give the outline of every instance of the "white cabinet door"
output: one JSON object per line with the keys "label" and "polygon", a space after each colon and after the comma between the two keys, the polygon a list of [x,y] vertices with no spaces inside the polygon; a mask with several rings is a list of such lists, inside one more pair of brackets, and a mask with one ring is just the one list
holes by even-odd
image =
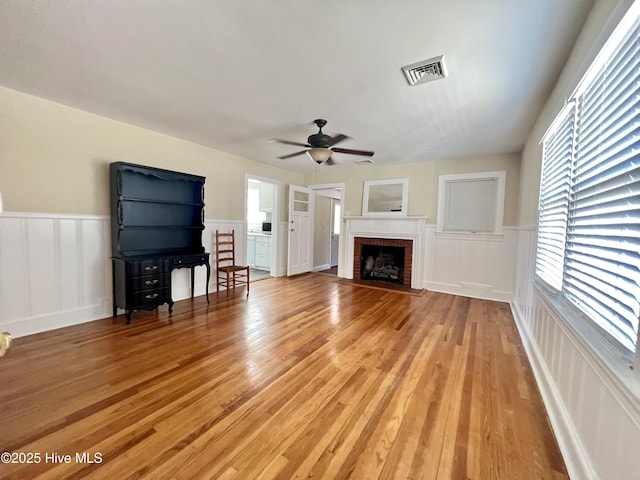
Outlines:
{"label": "white cabinet door", "polygon": [[253,235],[248,235],[247,240],[247,263],[250,267],[254,267],[255,265],[255,241],[256,237]]}
{"label": "white cabinet door", "polygon": [[257,236],[255,242],[255,268],[259,269],[270,270],[271,262],[270,260],[271,256],[271,237],[263,237]]}
{"label": "white cabinet door", "polygon": [[271,212],[273,200],[272,199],[273,185],[266,183],[260,183],[259,196],[259,210],[263,212]]}

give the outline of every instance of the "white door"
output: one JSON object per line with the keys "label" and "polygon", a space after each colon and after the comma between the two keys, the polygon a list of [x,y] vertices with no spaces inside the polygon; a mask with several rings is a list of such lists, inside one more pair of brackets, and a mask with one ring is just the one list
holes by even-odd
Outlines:
{"label": "white door", "polygon": [[314,207],[314,192],[310,189],[293,185],[290,185],[289,198],[289,217],[288,240],[288,260],[287,273],[289,276],[311,271],[313,256],[313,238],[312,223]]}

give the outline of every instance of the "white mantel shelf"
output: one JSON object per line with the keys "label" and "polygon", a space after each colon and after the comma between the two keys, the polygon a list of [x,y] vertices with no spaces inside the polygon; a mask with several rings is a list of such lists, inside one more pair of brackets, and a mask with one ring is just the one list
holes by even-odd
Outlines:
{"label": "white mantel shelf", "polygon": [[423,282],[425,239],[425,227],[429,217],[417,216],[346,216],[346,241],[345,278],[353,279],[354,251],[354,237],[384,238],[391,239],[408,239],[413,241],[413,254],[411,287],[417,289],[423,289]]}

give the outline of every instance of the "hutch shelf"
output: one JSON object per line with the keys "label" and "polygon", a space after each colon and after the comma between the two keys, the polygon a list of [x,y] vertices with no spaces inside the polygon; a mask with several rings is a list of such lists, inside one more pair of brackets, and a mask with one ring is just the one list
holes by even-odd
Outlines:
{"label": "hutch shelf", "polygon": [[167,302],[171,313],[173,304],[171,294],[171,273],[175,268],[191,268],[191,294],[193,299],[194,283],[194,267],[202,265],[207,269],[206,292],[207,303],[210,272],[209,253],[205,252],[202,242],[202,233],[204,229],[204,189],[205,177],[123,162],[115,162],[110,165],[111,219],[113,280],[113,315],[116,316],[118,306],[126,311],[127,324],[131,322],[131,312],[141,309],[152,310]]}

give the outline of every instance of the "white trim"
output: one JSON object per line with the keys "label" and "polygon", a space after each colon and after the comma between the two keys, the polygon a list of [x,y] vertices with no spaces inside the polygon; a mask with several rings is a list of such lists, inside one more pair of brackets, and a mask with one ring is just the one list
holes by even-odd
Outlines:
{"label": "white trim", "polygon": [[32,317],[11,320],[2,323],[0,328],[9,332],[15,338],[39,333],[98,320],[103,320],[111,317],[112,311],[110,302],[104,301],[98,304],[85,306],[79,308],[48,313]]}
{"label": "white trim", "polygon": [[503,291],[492,289],[493,285],[465,282],[461,281],[457,284],[452,284],[441,282],[428,280],[424,282],[424,288],[430,291],[467,297],[508,303],[512,300],[513,294],[511,291]]}
{"label": "white trim", "polygon": [[[363,190],[362,216],[387,217],[406,217],[408,212],[408,200],[409,178],[398,178],[394,179],[374,180],[364,181]],[[391,185],[398,185],[402,185],[402,193],[400,209],[397,211],[369,211],[369,207],[370,187],[374,186]]]}
{"label": "white trim", "polygon": [[614,347],[604,343],[602,335],[593,328],[589,320],[577,318],[556,305],[534,281],[531,286],[538,301],[542,302],[546,311],[552,316],[565,335],[569,338],[587,362],[593,369],[637,426],[640,428],[640,383],[637,375],[629,366],[629,360],[618,355]]}
{"label": "white trim", "polygon": [[9,218],[34,218],[55,219],[96,220],[110,220],[112,216],[108,215],[75,214],[65,214],[41,212],[0,212],[0,218],[4,217]]}
{"label": "white trim", "polygon": [[330,268],[331,268],[330,264],[326,263],[328,264],[320,265],[312,267],[311,271],[313,272],[317,272],[329,269]]}
{"label": "white trim", "polygon": [[[616,9],[612,15],[612,18],[617,18],[615,26],[611,32],[606,34],[604,44],[598,48],[594,58],[588,62],[588,67],[581,77],[570,97],[572,99],[580,96],[597,75],[599,74],[610,59],[612,53],[618,48],[634,27],[640,15],[640,2],[634,1],[629,7],[625,7],[623,1]],[[622,18],[617,19],[622,10],[625,12]],[[606,28],[603,33],[607,31]]]}
{"label": "white trim", "polygon": [[[243,206],[244,204],[244,222],[245,228],[248,224],[247,213],[248,184],[249,180],[256,180],[263,183],[268,183],[274,186],[272,200],[272,214],[271,219],[272,227],[271,257],[270,276],[278,276],[278,257],[279,251],[278,247],[279,243],[283,242],[281,233],[278,228],[273,228],[273,226],[279,224],[280,211],[281,181],[276,179],[245,173]],[[246,248],[247,238],[246,239],[247,232],[245,231],[243,243],[244,243],[244,257],[246,265],[247,252]]]}
{"label": "white trim", "polygon": [[[328,184],[318,184],[308,185],[307,187],[315,192],[316,190],[335,189],[339,189],[341,193],[339,200],[341,205],[341,217],[340,221],[341,225],[341,230],[345,219],[344,204],[344,200],[346,196],[346,183],[330,183]],[[343,253],[346,249],[345,240],[345,236],[341,233],[338,238],[338,264],[337,273],[339,277],[344,277],[344,255]],[[338,198],[334,197],[330,197],[337,200]],[[315,211],[314,213],[314,222],[315,220]],[[329,266],[325,268],[331,268]]]}
{"label": "white trim", "polygon": [[[0,214],[0,330],[10,331],[14,337],[18,337],[101,319],[110,319],[112,315],[112,284],[110,216],[12,212]],[[244,220],[230,220],[206,219],[202,240],[206,251],[211,252],[213,247],[212,234],[216,229],[235,229],[244,235]],[[177,301],[191,297],[190,273],[187,268],[172,271],[172,298]],[[205,294],[206,272],[205,268],[195,268],[194,296]],[[215,278],[212,270],[209,288],[210,293],[215,291]]]}
{"label": "white trim", "polygon": [[481,172],[460,174],[440,175],[438,181],[438,194],[437,215],[436,224],[438,232],[449,233],[459,233],[459,230],[449,230],[445,229],[445,223],[449,207],[449,190],[448,186],[453,183],[464,182],[477,182],[491,180],[496,180],[497,184],[495,192],[494,219],[493,232],[483,231],[476,232],[470,230],[465,233],[496,234],[501,234],[503,229],[504,217],[504,202],[506,187],[506,171],[489,171],[487,172]]}
{"label": "white trim", "polygon": [[521,339],[526,352],[555,435],[566,467],[570,478],[581,479],[598,479],[597,474],[590,462],[589,457],[583,446],[579,436],[574,427],[569,414],[565,408],[564,403],[556,387],[553,378],[546,366],[545,360],[535,340],[530,334],[524,321],[524,317],[518,306],[511,303],[511,310]]}
{"label": "white trim", "polygon": [[542,145],[546,140],[549,135],[555,133],[556,130],[560,125],[572,111],[575,106],[575,100],[571,99],[570,101],[567,101],[560,111],[551,123],[543,135],[539,142],[539,145]]}
{"label": "white trim", "polygon": [[345,239],[346,243],[344,261],[345,269],[343,273],[345,278],[353,279],[354,255],[354,249],[355,237],[385,238],[392,239],[407,239],[412,240],[412,272],[411,287],[417,289],[423,289],[425,241],[425,217],[415,217],[411,216],[399,217],[346,217]]}
{"label": "white trim", "polygon": [[[457,240],[493,242],[500,242],[504,240],[504,233],[495,234],[497,233],[480,232],[482,233],[462,232],[442,232],[436,230],[435,234],[436,238],[440,239]],[[504,230],[507,228],[503,228],[503,232]]]}

